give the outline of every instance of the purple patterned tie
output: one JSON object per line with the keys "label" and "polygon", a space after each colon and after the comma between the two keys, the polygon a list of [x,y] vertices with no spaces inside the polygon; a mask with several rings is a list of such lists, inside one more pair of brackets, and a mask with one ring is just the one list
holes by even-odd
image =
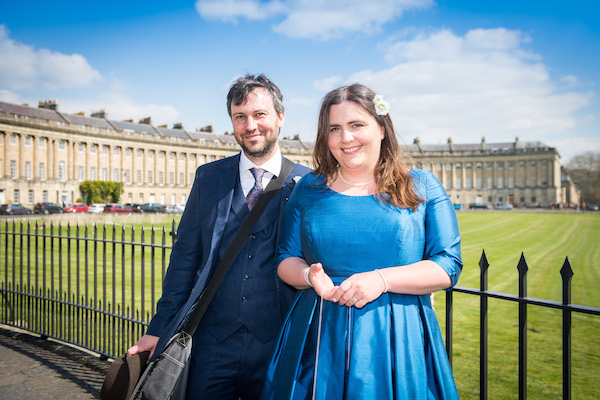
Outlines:
{"label": "purple patterned tie", "polygon": [[250,211],[251,211],[263,191],[262,180],[265,170],[260,168],[251,168],[250,171],[254,177],[255,181],[254,185],[246,197],[247,204]]}

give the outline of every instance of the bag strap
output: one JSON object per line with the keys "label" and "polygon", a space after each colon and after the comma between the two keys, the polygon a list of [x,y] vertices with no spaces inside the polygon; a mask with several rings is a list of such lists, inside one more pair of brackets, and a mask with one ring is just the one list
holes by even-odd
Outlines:
{"label": "bag strap", "polygon": [[281,169],[279,176],[271,180],[244,221],[226,252],[224,256],[219,263],[206,286],[188,320],[183,327],[182,331],[190,336],[193,336],[212,300],[230,267],[245,244],[252,228],[261,216],[267,205],[276,195],[291,172],[295,164],[284,156]]}

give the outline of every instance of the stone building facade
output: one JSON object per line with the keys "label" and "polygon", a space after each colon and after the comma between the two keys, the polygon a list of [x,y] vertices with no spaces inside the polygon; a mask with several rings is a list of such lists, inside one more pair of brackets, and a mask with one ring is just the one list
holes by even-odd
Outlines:
{"label": "stone building facade", "polygon": [[[172,128],[152,125],[150,117],[138,122],[109,120],[103,110],[90,115],[59,113],[56,101],[42,101],[37,108],[0,102],[0,204],[16,202],[30,207],[39,202],[47,201],[63,204],[73,204],[80,198],[79,183],[86,180],[118,181],[124,184],[121,203],[159,203],[168,205],[185,203],[198,166],[239,152],[240,148],[231,134],[215,135],[210,127],[194,131],[185,130],[182,124],[177,124]],[[451,138],[445,145],[426,145],[415,139],[414,144],[402,146],[414,166],[431,171],[441,180],[454,204],[485,203],[489,204],[510,203],[516,206],[547,206],[551,204],[578,203],[578,192],[568,179],[561,179],[560,158],[557,150],[539,142],[486,143],[484,139],[479,144],[453,144]],[[293,161],[311,166],[312,143],[303,143],[297,135],[293,138],[283,137],[280,141],[281,152]]]}

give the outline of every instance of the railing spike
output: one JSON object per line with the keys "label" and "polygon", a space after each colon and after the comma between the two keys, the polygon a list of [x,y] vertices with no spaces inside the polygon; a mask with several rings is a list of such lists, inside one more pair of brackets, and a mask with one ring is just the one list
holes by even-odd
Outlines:
{"label": "railing spike", "polygon": [[572,268],[569,260],[567,256],[560,271],[563,280],[570,280],[574,274],[574,272]]}

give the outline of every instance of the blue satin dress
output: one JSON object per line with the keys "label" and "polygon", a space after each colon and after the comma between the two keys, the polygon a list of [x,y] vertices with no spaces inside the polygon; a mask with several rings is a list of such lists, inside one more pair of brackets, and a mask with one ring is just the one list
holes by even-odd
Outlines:
{"label": "blue satin dress", "polygon": [[[283,325],[263,391],[263,399],[411,399],[457,399],[458,395],[447,357],[436,315],[431,305],[429,295],[384,294],[361,309],[343,306],[319,298],[312,288],[300,291]],[[413,263],[425,259],[434,261],[446,271],[455,285],[462,268],[459,231],[455,211],[443,187],[433,174],[413,168],[410,173],[417,191],[426,201],[414,212],[409,209],[399,209],[380,202],[373,196],[345,196],[317,183],[323,183],[323,176],[307,175],[297,184],[285,210],[279,246],[278,263],[289,257],[303,257],[308,263],[321,262],[326,273],[338,284],[352,274]]]}

